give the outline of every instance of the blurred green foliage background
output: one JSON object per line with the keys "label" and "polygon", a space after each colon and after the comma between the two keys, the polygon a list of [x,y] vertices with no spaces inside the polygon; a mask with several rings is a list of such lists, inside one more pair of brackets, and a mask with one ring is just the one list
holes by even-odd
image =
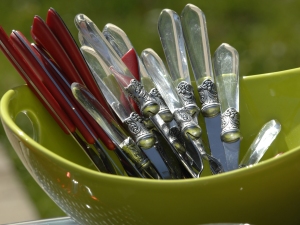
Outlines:
{"label": "blurred green foliage background", "polygon": [[[77,31],[73,22],[75,15],[79,13],[84,13],[95,22],[101,30],[106,23],[112,23],[120,27],[126,32],[138,53],[151,46],[162,58],[163,54],[157,31],[157,22],[158,16],[162,9],[167,8],[173,9],[180,14],[184,6],[188,3],[194,4],[203,10],[206,16],[211,51],[212,55],[215,50],[221,43],[226,42],[233,46],[238,50],[240,57],[240,74],[247,75],[266,73],[294,68],[300,66],[300,16],[299,12],[300,1],[294,0],[225,0],[183,0],[179,1],[171,0],[84,0],[0,0],[0,25],[9,33],[14,29],[22,32],[31,41],[30,28],[34,15],[38,15],[45,19],[48,8],[53,7],[61,16],[77,41]],[[19,161],[9,144],[1,126],[0,135],[0,141],[6,148],[14,161],[23,181],[38,209],[42,218],[56,217],[64,215],[34,182]],[[24,83],[22,79],[4,56],[0,53],[0,97],[9,89]]]}

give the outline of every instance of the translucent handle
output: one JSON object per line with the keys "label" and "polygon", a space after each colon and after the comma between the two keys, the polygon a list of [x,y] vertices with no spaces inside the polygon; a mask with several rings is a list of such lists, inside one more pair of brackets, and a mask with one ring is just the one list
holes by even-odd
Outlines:
{"label": "translucent handle", "polygon": [[214,67],[214,73],[217,86],[219,100],[221,105],[221,112],[223,113],[229,108],[233,108],[237,111],[239,111],[239,59],[238,52],[231,46],[223,42],[217,49],[214,55],[213,61]]}
{"label": "translucent handle", "polygon": [[129,85],[131,80],[135,78],[134,77],[119,57],[98,28],[85,14],[80,14],[75,17],[75,24],[82,36],[104,61],[108,67],[114,70],[116,74],[120,74],[119,78],[121,84],[125,87]]}
{"label": "translucent handle", "polygon": [[161,94],[170,110],[173,113],[176,109],[181,108],[184,106],[182,101],[178,94],[168,73],[162,61],[158,55],[153,50],[148,48],[143,51],[141,55],[141,58],[147,70],[149,75],[153,81],[153,82],[156,86],[160,94]]}
{"label": "translucent handle", "polygon": [[129,100],[124,94],[121,89],[118,83],[106,65],[101,58],[94,50],[94,49],[87,46],[83,46],[80,48],[92,72],[92,74],[97,84],[105,98],[107,102],[112,108],[122,122],[127,118],[128,118],[133,110],[130,106]]}
{"label": "translucent handle", "polygon": [[73,94],[76,99],[84,108],[96,121],[104,130],[107,134],[113,141],[115,144],[120,145],[126,137],[126,133],[111,116],[102,106],[89,91],[87,88],[82,85],[78,83],[72,83],[71,87],[72,91]]}
{"label": "translucent handle", "polygon": [[263,126],[258,134],[255,138],[245,155],[240,164],[240,168],[241,167],[257,164],[263,156],[277,136],[280,133],[281,129],[281,124],[276,120],[271,120]]}
{"label": "translucent handle", "polygon": [[219,46],[214,55],[213,64],[214,62],[214,74],[217,87],[218,97],[220,104],[221,116],[222,122],[222,126],[221,139],[226,142],[234,142],[240,139],[239,122],[239,61],[238,52],[234,48],[227,44],[224,43]]}
{"label": "translucent handle", "polygon": [[187,4],[184,8],[181,14],[181,20],[183,33],[188,53],[191,63],[192,68],[197,86],[201,85],[205,79],[211,79],[213,82],[213,72],[211,62],[211,57],[208,37],[205,14],[196,6],[191,4]]}
{"label": "translucent handle", "polygon": [[175,86],[182,81],[188,82],[186,83],[191,84],[189,72],[188,68],[187,59],[184,41],[180,19],[179,15],[175,11],[168,9],[164,9],[161,13],[159,17],[158,24],[158,30],[160,38],[162,44],[166,59],[170,72],[170,74]]}
{"label": "translucent handle", "polygon": [[128,37],[124,31],[118,27],[113,24],[109,23],[105,25],[102,33],[108,41],[119,56],[121,59],[130,49],[134,48],[133,47]]}

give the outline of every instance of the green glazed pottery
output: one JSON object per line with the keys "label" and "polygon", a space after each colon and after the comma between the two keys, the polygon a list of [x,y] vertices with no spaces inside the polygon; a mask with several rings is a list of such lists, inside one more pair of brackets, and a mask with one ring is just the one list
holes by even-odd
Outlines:
{"label": "green glazed pottery", "polygon": [[[64,133],[25,85],[8,91],[1,99],[1,119],[7,135],[13,147],[27,169],[41,187],[65,213],[80,224],[173,224],[185,224],[232,223],[267,224],[300,224],[300,217],[299,213],[300,199],[300,139],[300,68],[286,71],[240,78],[240,102],[241,130],[242,136],[240,158],[245,154],[253,139],[265,123],[273,119],[278,120],[282,126],[281,132],[260,163],[254,166],[216,175],[210,175],[208,170],[200,179],[170,180],[155,180],[125,177],[97,172],[85,155],[71,136]],[[30,131],[21,130],[20,115],[28,119],[30,126],[26,126]]]}

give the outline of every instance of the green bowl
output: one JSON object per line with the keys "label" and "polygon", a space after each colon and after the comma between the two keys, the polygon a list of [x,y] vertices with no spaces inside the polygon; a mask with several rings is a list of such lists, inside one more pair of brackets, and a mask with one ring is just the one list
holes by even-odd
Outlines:
{"label": "green bowl", "polygon": [[[264,124],[272,119],[277,119],[282,125],[281,132],[259,164],[249,168],[245,168],[217,175],[206,175],[198,179],[174,180],[155,180],[125,177],[100,173],[96,171],[87,158],[70,135],[64,134],[26,86],[21,86],[7,92],[1,100],[1,119],[7,135],[13,147],[25,166],[37,182],[43,189],[65,213],[81,224],[193,224],[236,222],[256,224],[299,224],[300,220],[299,212],[300,202],[300,182],[296,180],[300,175],[300,92],[300,68],[274,73],[244,77],[240,83],[240,107],[242,140],[240,157],[244,155],[256,135]],[[19,115],[26,115],[31,121],[31,131],[26,131],[21,129],[18,121]],[[284,153],[275,158],[278,153]]]}

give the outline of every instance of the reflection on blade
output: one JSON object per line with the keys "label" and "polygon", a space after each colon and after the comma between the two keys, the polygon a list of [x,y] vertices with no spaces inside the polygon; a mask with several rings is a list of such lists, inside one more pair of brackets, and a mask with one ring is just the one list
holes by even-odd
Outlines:
{"label": "reflection on blade", "polygon": [[227,163],[223,144],[222,143],[220,135],[221,133],[221,121],[220,114],[216,115],[218,116],[212,117],[204,117],[209,144],[212,156],[218,160],[222,165],[224,171],[227,171]]}
{"label": "reflection on blade", "polygon": [[198,166],[190,156],[184,147],[176,137],[171,133],[169,128],[167,124],[161,118],[158,114],[150,118],[151,120],[159,130],[160,133],[165,139],[169,145],[171,149],[175,155],[191,176],[191,177],[196,178],[200,177],[203,168],[201,167],[199,168]]}
{"label": "reflection on blade", "polygon": [[223,142],[223,145],[225,150],[227,162],[227,165],[228,171],[234,170],[238,168],[239,151],[240,147],[240,138],[239,140],[233,143],[229,143]]}

